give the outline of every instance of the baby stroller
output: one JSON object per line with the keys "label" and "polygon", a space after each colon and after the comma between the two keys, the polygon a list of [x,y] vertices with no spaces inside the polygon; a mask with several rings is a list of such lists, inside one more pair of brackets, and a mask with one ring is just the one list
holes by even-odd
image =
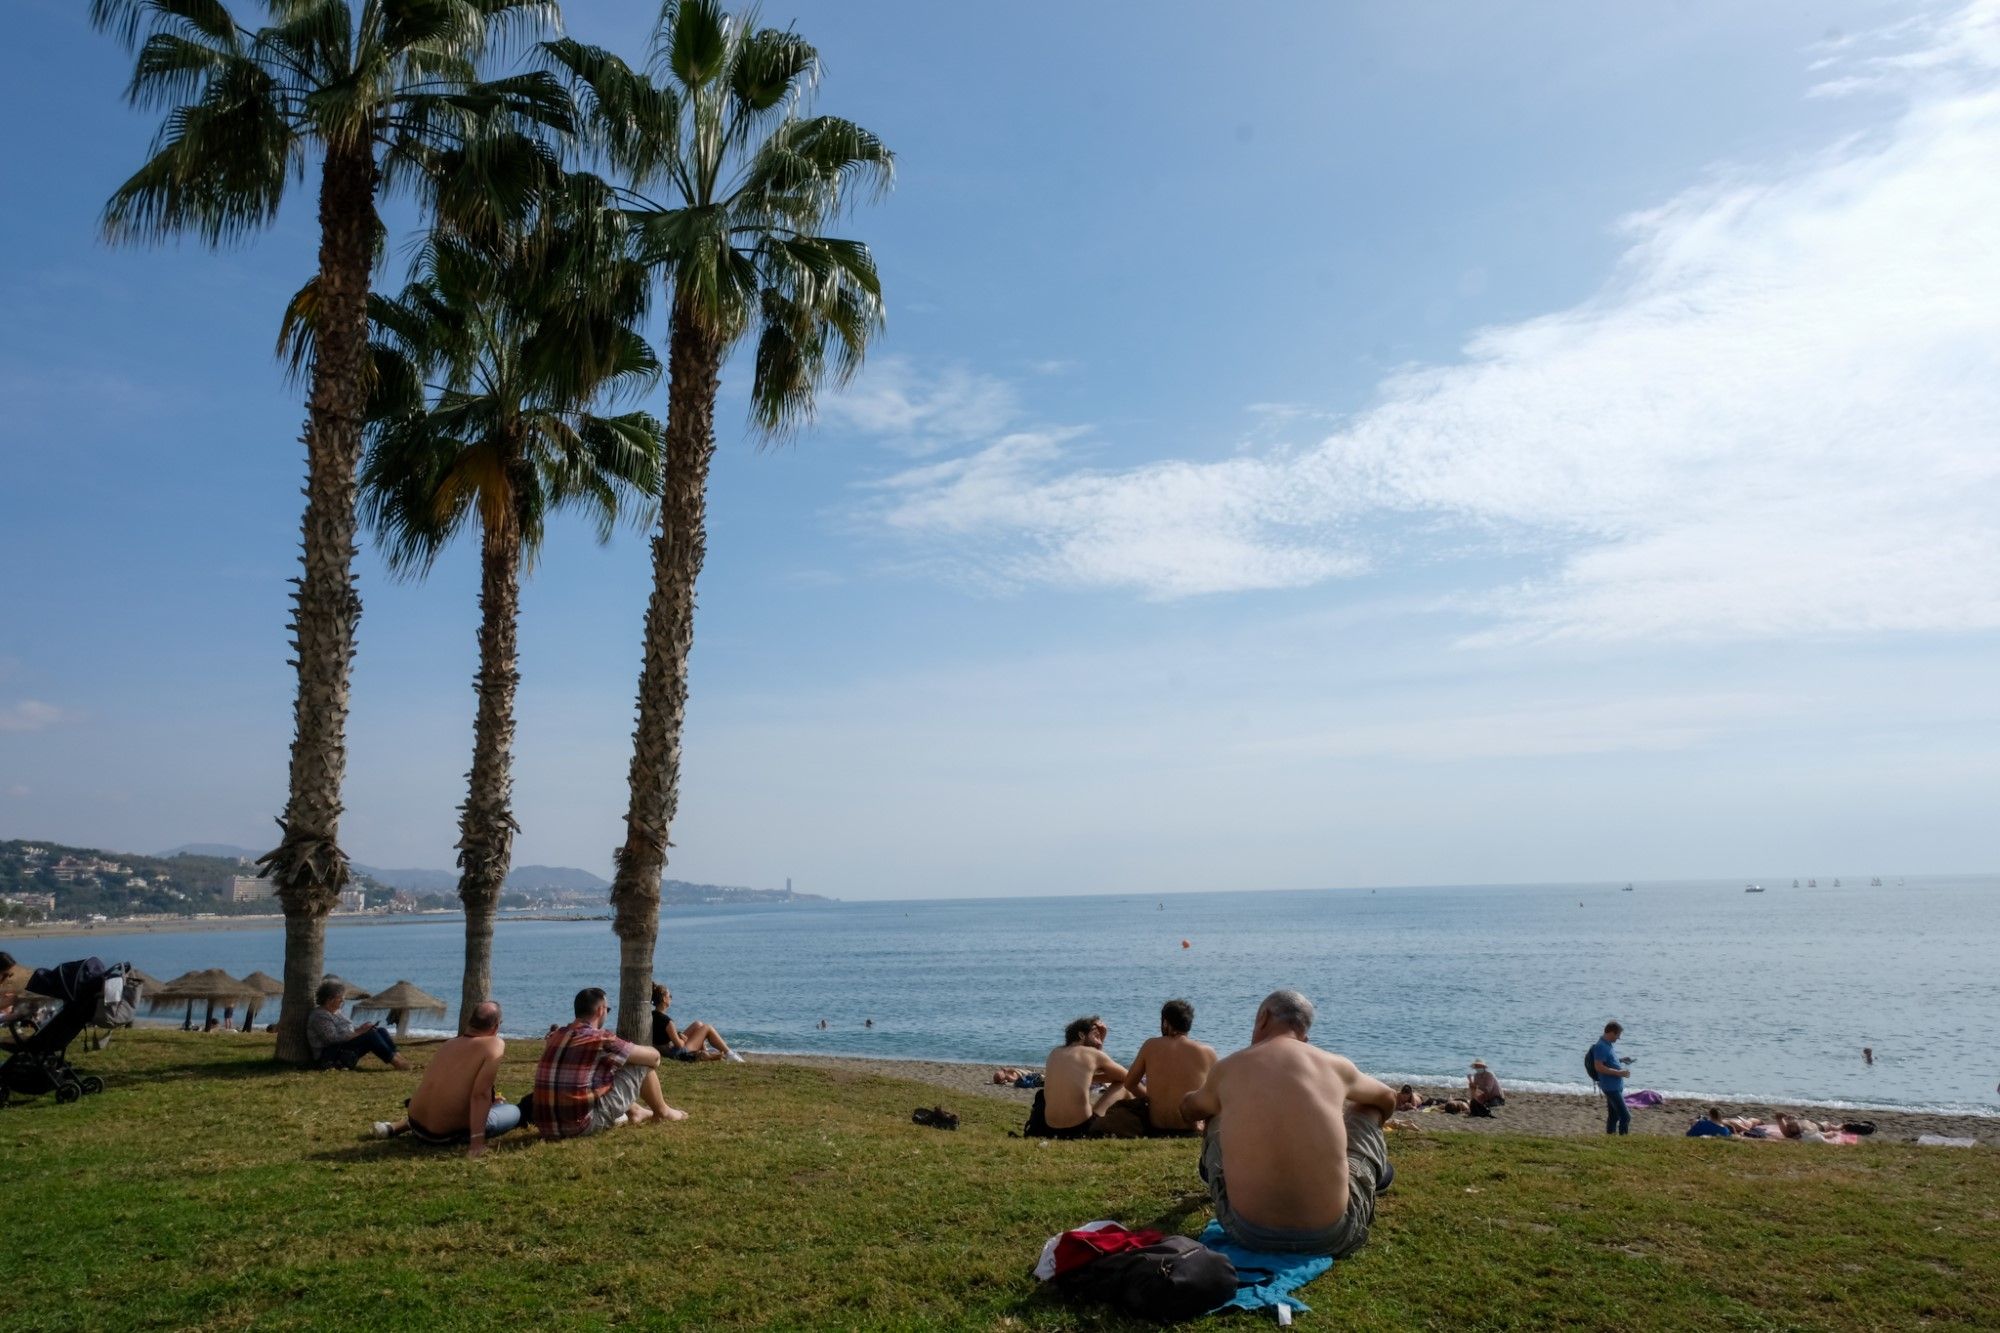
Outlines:
{"label": "baby stroller", "polygon": [[21,1022],[7,1024],[15,1043],[4,1064],[0,1064],[0,1107],[12,1098],[53,1094],[59,1103],[72,1103],[86,1095],[101,1092],[105,1086],[100,1076],[79,1074],[66,1058],[68,1047],[88,1025],[109,1029],[131,1025],[137,999],[137,986],[126,987],[127,963],[108,968],[98,958],[92,957],[33,972],[28,988],[33,994],[61,1002],[56,1015],[31,1034],[23,1035]]}

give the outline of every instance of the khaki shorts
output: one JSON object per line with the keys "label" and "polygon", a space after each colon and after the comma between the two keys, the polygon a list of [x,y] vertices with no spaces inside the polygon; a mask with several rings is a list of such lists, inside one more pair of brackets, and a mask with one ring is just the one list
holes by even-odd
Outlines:
{"label": "khaki shorts", "polygon": [[1364,1247],[1372,1219],[1379,1182],[1387,1167],[1386,1142],[1380,1125],[1374,1118],[1349,1112],[1345,1115],[1350,1173],[1350,1194],[1346,1213],[1334,1223],[1321,1229],[1267,1228],[1240,1218],[1229,1204],[1223,1172],[1220,1138],[1212,1126],[1203,1144],[1202,1173],[1208,1184],[1215,1217],[1231,1241],[1247,1249],[1270,1252],[1315,1254],[1341,1258]]}
{"label": "khaki shorts", "polygon": [[637,1099],[649,1069],[626,1064],[618,1070],[611,1085],[593,1105],[587,1133],[595,1133],[612,1128],[618,1117],[625,1114]]}

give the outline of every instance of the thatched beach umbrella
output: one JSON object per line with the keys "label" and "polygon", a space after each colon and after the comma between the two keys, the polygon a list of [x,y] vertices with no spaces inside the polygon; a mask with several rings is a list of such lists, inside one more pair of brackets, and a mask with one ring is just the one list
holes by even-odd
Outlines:
{"label": "thatched beach umbrella", "polygon": [[228,1004],[242,1003],[256,997],[258,993],[221,970],[214,968],[188,972],[150,993],[147,1003],[152,1011],[170,1010],[173,1005],[185,1003],[183,1030],[192,1029],[192,1010],[195,1002],[201,1001],[206,1003],[204,1026],[213,1018],[215,1005],[219,1001]]}
{"label": "thatched beach umbrella", "polygon": [[137,985],[146,993],[156,992],[163,984],[149,973],[133,965],[127,964],[125,973],[128,986]]}
{"label": "thatched beach umbrella", "polygon": [[400,980],[388,988],[356,1004],[356,1013],[366,1010],[385,1012],[399,1039],[407,1038],[410,1014],[414,1011],[427,1012],[443,1015],[449,1010],[446,1002],[425,992],[407,980]]}
{"label": "thatched beach umbrella", "polygon": [[245,1032],[253,1031],[256,1014],[264,1001],[282,996],[284,987],[282,981],[260,970],[254,971],[242,978],[242,984],[258,993],[247,1002],[241,1028]]}

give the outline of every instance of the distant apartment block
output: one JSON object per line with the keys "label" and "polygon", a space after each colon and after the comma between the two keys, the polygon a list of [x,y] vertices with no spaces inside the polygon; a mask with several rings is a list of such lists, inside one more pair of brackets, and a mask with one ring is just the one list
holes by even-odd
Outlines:
{"label": "distant apartment block", "polygon": [[18,906],[52,914],[55,910],[55,896],[49,893],[30,893],[14,894],[0,900]]}
{"label": "distant apartment block", "polygon": [[359,888],[349,888],[339,892],[337,910],[341,912],[358,913],[366,911],[366,890]]}
{"label": "distant apartment block", "polygon": [[230,900],[236,903],[254,902],[272,899],[275,894],[275,883],[268,878],[253,876],[234,876],[231,883]]}

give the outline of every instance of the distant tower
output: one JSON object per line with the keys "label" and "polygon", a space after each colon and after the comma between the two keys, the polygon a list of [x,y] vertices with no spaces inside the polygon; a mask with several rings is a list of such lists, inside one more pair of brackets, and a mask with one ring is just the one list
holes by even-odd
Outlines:
{"label": "distant tower", "polygon": [[790,877],[787,877],[786,884],[786,893],[788,897],[792,894],[792,881]]}

